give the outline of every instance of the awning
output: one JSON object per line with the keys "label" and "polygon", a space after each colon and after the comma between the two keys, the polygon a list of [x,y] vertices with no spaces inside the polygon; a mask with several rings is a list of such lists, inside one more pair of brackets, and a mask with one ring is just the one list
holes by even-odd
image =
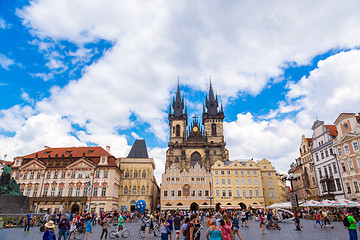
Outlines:
{"label": "awning", "polygon": [[227,205],[229,206],[221,206],[221,209],[241,209],[241,207],[239,206],[231,206]]}
{"label": "awning", "polygon": [[261,205],[251,205],[250,207],[254,209],[262,209],[265,207]]}
{"label": "awning", "polygon": [[265,208],[268,209],[283,208],[287,209],[291,209],[292,207],[290,202],[284,202],[280,203],[276,203]]}

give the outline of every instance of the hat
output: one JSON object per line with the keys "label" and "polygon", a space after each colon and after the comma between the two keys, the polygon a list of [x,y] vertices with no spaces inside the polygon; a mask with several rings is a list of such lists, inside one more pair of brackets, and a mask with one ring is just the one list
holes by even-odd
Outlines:
{"label": "hat", "polygon": [[51,220],[49,222],[45,224],[45,227],[50,229],[51,228],[55,228],[54,222]]}

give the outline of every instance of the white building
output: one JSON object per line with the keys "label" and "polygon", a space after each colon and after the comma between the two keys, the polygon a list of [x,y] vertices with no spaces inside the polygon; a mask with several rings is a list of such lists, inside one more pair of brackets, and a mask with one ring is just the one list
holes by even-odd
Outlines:
{"label": "white building", "polygon": [[316,120],[312,127],[313,132],[311,153],[313,158],[314,163],[314,167],[316,175],[316,179],[318,184],[319,194],[320,199],[337,199],[344,198],[344,193],[343,184],[336,155],[333,151],[333,140],[337,135],[337,130],[335,125],[324,125],[323,121]]}

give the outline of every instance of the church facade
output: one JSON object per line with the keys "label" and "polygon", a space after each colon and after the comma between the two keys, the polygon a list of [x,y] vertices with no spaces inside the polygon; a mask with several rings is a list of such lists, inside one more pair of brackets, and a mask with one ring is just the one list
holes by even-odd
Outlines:
{"label": "church facade", "polygon": [[[181,95],[179,84],[175,96],[169,109],[169,117],[170,133],[168,147],[166,154],[165,172],[162,176],[164,180],[161,187],[161,207],[164,209],[180,209],[176,206],[180,200],[176,197],[178,190],[182,190],[182,196],[183,203],[182,208],[193,209],[206,208],[210,208],[211,185],[211,176],[205,173],[210,173],[211,165],[218,161],[225,161],[229,160],[229,155],[224,138],[223,129],[224,112],[222,106],[219,106],[218,98],[215,95],[211,83],[210,84],[209,93],[205,100],[203,107],[202,122],[195,116],[189,125],[188,120],[187,108]],[[172,179],[169,172],[174,172],[174,175],[183,176],[187,176],[172,184],[168,184],[166,179]],[[177,192],[173,196],[171,194],[174,189],[176,183]],[[200,171],[204,176],[196,176]],[[202,195],[198,196],[199,192]]]}

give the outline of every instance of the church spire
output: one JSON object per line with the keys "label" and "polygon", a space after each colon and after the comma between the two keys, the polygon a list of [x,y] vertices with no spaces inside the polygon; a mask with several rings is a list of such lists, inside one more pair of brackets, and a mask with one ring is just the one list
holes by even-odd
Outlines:
{"label": "church spire", "polygon": [[206,102],[207,114],[210,115],[215,115],[219,112],[217,110],[218,106],[218,102],[217,95],[215,99],[214,93],[211,82],[210,80],[209,97],[207,98],[206,96]]}
{"label": "church spire", "polygon": [[181,99],[180,87],[179,84],[179,80],[178,79],[178,84],[176,96],[175,100],[173,97],[173,105],[172,107],[174,111],[174,113],[173,113],[175,117],[179,117],[183,115],[184,105],[184,100],[183,96]]}

